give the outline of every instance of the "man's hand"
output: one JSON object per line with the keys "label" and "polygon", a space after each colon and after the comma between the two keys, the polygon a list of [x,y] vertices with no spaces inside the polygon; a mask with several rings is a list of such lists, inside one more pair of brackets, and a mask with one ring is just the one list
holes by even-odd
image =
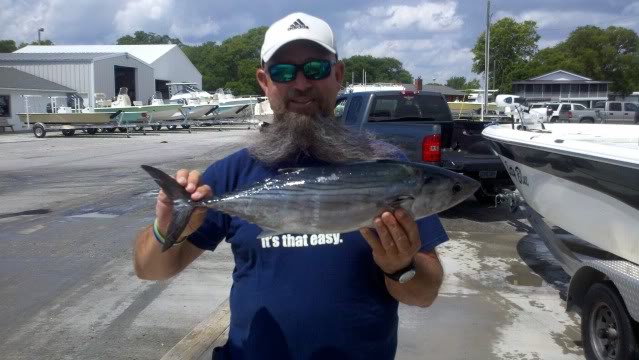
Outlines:
{"label": "man's hand", "polygon": [[[185,187],[186,191],[191,194],[191,200],[198,201],[213,196],[212,189],[207,185],[201,185],[201,175],[197,170],[189,171],[185,169],[177,170],[175,178],[179,184]],[[173,206],[172,202],[164,192],[160,190],[156,205],[156,216],[158,220],[158,226],[161,233],[166,235],[171,219],[171,211]],[[197,208],[194,212],[187,226],[179,238],[183,238],[189,235],[198,229],[205,219],[207,210],[206,208]]]}
{"label": "man's hand", "polygon": [[386,273],[393,273],[407,267],[413,260],[421,246],[421,241],[417,225],[413,218],[410,214],[401,208],[393,212],[385,212],[379,217],[374,219],[374,223],[376,232],[368,228],[359,229],[362,235],[367,241],[373,250],[373,258],[377,265]]}

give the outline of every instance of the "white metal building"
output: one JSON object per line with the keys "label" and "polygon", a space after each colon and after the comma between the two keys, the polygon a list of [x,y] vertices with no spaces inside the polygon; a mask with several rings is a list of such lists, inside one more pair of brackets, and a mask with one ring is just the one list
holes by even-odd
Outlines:
{"label": "white metal building", "polygon": [[164,91],[168,82],[192,82],[197,84],[201,89],[202,85],[202,75],[177,45],[173,44],[165,45],[68,45],[40,46],[30,45],[16,51],[15,53],[83,53],[87,54],[96,53],[104,54],[123,53],[127,53],[151,66],[154,72],[155,88],[158,91]]}
{"label": "white metal building", "polygon": [[565,102],[580,103],[590,108],[597,101],[608,101],[610,81],[596,81],[589,78],[562,70],[558,70],[553,72],[526,80],[513,82],[513,94],[526,98],[530,102]]}
{"label": "white metal building", "polygon": [[50,97],[65,97],[70,93],[75,93],[73,89],[64,86],[18,70],[13,68],[4,67],[0,67],[0,118],[8,120],[9,124],[14,126],[15,129],[20,129],[22,125],[17,114],[26,112],[26,105],[24,95],[34,95],[28,99],[30,112],[41,112],[46,110],[46,103],[51,101]]}
{"label": "white metal building", "polygon": [[72,89],[89,102],[85,105],[94,106],[95,93],[103,93],[108,97],[116,96],[120,87],[128,87],[131,99],[145,102],[155,93],[154,72],[150,65],[127,53],[11,53],[9,54],[0,54],[0,67],[10,67],[62,85]]}

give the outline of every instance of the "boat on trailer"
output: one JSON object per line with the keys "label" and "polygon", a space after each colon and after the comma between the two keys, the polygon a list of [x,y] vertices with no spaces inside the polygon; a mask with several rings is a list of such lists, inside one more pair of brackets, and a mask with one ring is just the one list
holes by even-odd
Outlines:
{"label": "boat on trailer", "polygon": [[[584,346],[587,359],[629,359],[639,355],[637,340],[639,328],[639,125],[577,124],[553,124],[492,125],[486,128],[481,134],[491,142],[494,150],[501,158],[517,188],[518,193],[503,196],[516,210],[519,197],[523,198],[524,206],[531,224],[557,260],[571,277],[567,301],[568,310],[577,309],[581,311]],[[573,250],[561,239],[553,225],[569,232],[585,242],[590,251],[585,255]]]}

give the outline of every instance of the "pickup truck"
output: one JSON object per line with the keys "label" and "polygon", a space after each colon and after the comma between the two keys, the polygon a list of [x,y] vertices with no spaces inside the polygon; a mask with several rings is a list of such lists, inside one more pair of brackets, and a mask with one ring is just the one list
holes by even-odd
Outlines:
{"label": "pickup truck", "polygon": [[639,124],[639,104],[630,102],[610,101],[600,101],[595,103],[592,109],[567,111],[559,113],[559,122],[584,123],[601,123],[624,124]]}
{"label": "pickup truck", "polygon": [[368,131],[381,140],[386,141],[400,148],[411,161],[428,163],[461,173],[477,180],[481,183],[481,187],[474,196],[482,203],[494,203],[494,198],[503,188],[513,189],[513,184],[501,161],[492,151],[489,144],[481,135],[482,130],[492,123],[468,120],[453,120],[451,112],[445,99],[440,93],[430,92],[390,91],[371,91],[339,95],[336,102],[335,115],[336,119],[343,122],[346,126],[356,131]]}

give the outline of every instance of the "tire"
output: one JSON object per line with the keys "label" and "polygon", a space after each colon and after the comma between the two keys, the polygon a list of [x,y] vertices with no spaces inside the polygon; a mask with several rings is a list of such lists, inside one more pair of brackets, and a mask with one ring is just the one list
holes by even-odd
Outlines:
{"label": "tire", "polygon": [[187,129],[191,128],[191,125],[181,125],[183,129]]}
{"label": "tire", "polygon": [[43,138],[45,137],[47,132],[43,125],[39,124],[35,124],[37,125],[34,125],[32,130],[34,134],[37,138]]}
{"label": "tire", "polygon": [[116,129],[114,128],[105,128],[105,130],[104,128],[105,132],[112,133],[114,133]]}
{"label": "tire", "polygon": [[119,127],[118,130],[123,133],[126,133],[127,132],[127,128],[125,127]]}
{"label": "tire", "polygon": [[168,128],[166,129],[173,130],[177,129],[177,125],[170,125],[166,127]]}
{"label": "tire", "polygon": [[594,124],[594,119],[589,118],[585,118],[580,120],[580,123],[583,123]]}
{"label": "tire", "polygon": [[96,128],[89,128],[88,130],[87,128],[87,133],[91,135],[93,135],[97,133],[98,131],[98,129]]}
{"label": "tire", "polygon": [[62,129],[62,134],[67,137],[73,136],[75,133],[75,129]]}
{"label": "tire", "polygon": [[151,126],[152,130],[157,131],[159,131],[161,129],[161,125],[153,125]]}
{"label": "tire", "polygon": [[590,288],[585,297],[583,306],[581,327],[585,354],[587,360],[626,359],[639,359],[639,349],[637,345],[637,338],[633,329],[636,325],[632,320],[617,290],[609,283],[596,283]]}
{"label": "tire", "polygon": [[551,123],[556,123],[558,121],[558,117],[557,116],[553,116],[550,120]]}
{"label": "tire", "polygon": [[143,131],[143,126],[138,126],[133,129],[137,132]]}

